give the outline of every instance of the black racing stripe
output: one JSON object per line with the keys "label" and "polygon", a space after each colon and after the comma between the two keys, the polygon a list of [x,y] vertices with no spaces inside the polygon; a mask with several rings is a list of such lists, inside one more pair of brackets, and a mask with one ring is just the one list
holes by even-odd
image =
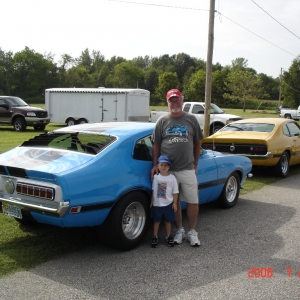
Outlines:
{"label": "black racing stripe", "polygon": [[99,204],[92,205],[86,206],[81,207],[81,212],[86,212],[90,211],[99,210],[103,209],[110,208],[114,205],[115,201],[111,202]]}
{"label": "black racing stripe", "polygon": [[7,167],[8,172],[10,176],[25,178],[29,178],[28,177],[26,173],[25,169],[21,168],[11,167]]}
{"label": "black racing stripe", "polygon": [[0,165],[0,175],[8,175],[6,170],[4,166],[2,165]]}
{"label": "black racing stripe", "polygon": [[207,188],[218,185],[223,184],[225,183],[226,179],[220,179],[218,180],[206,183],[201,183],[203,184],[199,183],[198,185],[198,189],[202,189]]}

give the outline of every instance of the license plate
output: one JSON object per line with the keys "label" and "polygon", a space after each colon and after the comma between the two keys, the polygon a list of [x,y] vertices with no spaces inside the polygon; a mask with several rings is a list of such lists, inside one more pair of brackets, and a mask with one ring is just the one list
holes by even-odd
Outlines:
{"label": "license plate", "polygon": [[17,218],[22,219],[22,217],[21,208],[18,206],[8,204],[4,203],[2,205],[2,210],[4,215],[11,216]]}

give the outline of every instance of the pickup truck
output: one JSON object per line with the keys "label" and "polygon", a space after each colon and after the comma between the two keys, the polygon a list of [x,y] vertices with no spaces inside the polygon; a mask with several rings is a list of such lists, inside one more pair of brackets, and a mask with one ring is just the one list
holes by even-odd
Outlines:
{"label": "pickup truck", "polygon": [[35,130],[44,130],[46,126],[50,121],[47,111],[41,108],[35,107],[28,105],[25,101],[18,97],[10,96],[0,96],[0,125],[3,125],[7,126],[12,125],[15,131],[25,131],[27,126],[33,126]]}
{"label": "pickup truck", "polygon": [[[215,104],[210,104],[210,135],[218,131],[227,124],[234,121],[241,120],[241,117],[235,115],[227,114]],[[204,125],[204,114],[205,102],[184,102],[183,107],[183,111],[190,113],[195,114],[198,121],[202,130]],[[167,113],[169,111],[161,110],[152,110],[150,113],[150,122],[156,122],[158,118]]]}
{"label": "pickup truck", "polygon": [[290,109],[286,110],[285,109],[281,109],[281,111],[279,115],[281,117],[289,119],[300,120],[300,105],[297,110]]}

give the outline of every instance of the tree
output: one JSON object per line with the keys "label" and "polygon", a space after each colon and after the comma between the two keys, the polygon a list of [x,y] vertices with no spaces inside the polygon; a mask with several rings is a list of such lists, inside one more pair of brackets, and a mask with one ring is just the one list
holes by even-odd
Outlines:
{"label": "tree", "polygon": [[165,105],[166,94],[168,91],[169,90],[175,88],[179,88],[179,86],[180,84],[176,73],[168,72],[164,72],[166,73],[161,74],[158,79],[158,85],[155,91],[156,97],[161,100],[162,105],[164,103]]}
{"label": "tree", "polygon": [[183,94],[185,98],[185,100],[194,101],[200,101],[204,102],[205,100],[205,89],[206,75],[206,71],[204,70],[199,70],[191,76],[186,85],[183,91]]}
{"label": "tree", "polygon": [[289,105],[292,107],[298,107],[300,104],[300,55],[295,59],[293,60],[292,64],[289,69],[288,72],[284,72],[283,76],[282,93],[284,97],[284,100],[285,104]]}
{"label": "tree", "polygon": [[245,113],[246,107],[246,100],[249,100],[251,98],[257,98],[265,96],[265,92],[261,84],[261,79],[253,74],[252,72],[248,71],[237,70],[229,73],[227,78],[227,82],[225,83],[226,87],[232,93],[225,93],[223,98],[241,101],[243,104],[243,110]]}

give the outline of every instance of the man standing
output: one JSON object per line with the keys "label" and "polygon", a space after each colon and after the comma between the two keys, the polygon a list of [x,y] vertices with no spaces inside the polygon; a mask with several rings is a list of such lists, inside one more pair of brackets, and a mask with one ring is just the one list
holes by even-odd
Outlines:
{"label": "man standing", "polygon": [[[189,230],[187,238],[191,246],[200,246],[200,242],[196,230],[197,220],[199,211],[198,196],[198,185],[196,175],[198,160],[200,153],[200,141],[203,136],[199,123],[194,115],[182,111],[183,101],[183,96],[178,89],[172,89],[167,92],[166,98],[170,112],[159,118],[156,123],[153,134],[153,167],[151,171],[151,177],[158,173],[157,160],[160,155],[167,155],[173,162],[170,172],[175,176],[179,185],[179,201],[183,201],[187,203],[187,209],[186,209],[188,220]],[[178,208],[175,214],[175,222],[177,227],[174,239],[175,244],[181,244],[185,236],[185,231],[182,225],[182,213],[178,202]]]}

